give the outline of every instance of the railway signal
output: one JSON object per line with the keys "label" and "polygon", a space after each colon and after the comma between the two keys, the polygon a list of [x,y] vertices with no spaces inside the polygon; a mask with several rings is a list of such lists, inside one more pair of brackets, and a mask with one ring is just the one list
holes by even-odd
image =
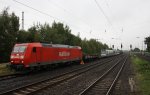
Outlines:
{"label": "railway signal", "polygon": [[114,45],[112,45],[113,50],[114,49]]}
{"label": "railway signal", "polygon": [[122,42],[121,44],[121,50],[123,47]]}
{"label": "railway signal", "polygon": [[131,50],[132,49],[132,45],[130,45]]}
{"label": "railway signal", "polygon": [[132,50],[132,44],[130,44],[130,50]]}

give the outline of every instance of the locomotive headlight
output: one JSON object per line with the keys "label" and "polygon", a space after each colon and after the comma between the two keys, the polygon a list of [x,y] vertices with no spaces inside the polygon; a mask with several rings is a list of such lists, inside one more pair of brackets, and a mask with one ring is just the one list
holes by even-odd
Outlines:
{"label": "locomotive headlight", "polygon": [[24,55],[21,55],[20,58],[23,59],[24,59]]}
{"label": "locomotive headlight", "polygon": [[11,57],[12,58],[14,58],[13,54]]}

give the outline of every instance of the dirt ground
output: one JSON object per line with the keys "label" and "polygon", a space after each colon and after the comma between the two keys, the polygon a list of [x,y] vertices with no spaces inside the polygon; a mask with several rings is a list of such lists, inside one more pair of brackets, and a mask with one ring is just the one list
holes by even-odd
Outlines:
{"label": "dirt ground", "polygon": [[113,94],[114,95],[141,95],[139,91],[137,86],[138,84],[135,77],[135,72],[133,64],[131,62],[131,57],[129,56],[125,66],[122,73],[121,74],[120,78],[119,78],[117,83],[114,89]]}

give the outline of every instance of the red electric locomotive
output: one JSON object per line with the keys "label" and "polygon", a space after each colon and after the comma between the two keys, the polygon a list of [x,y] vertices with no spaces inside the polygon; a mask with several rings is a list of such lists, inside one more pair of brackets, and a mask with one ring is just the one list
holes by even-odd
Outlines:
{"label": "red electric locomotive", "polygon": [[12,67],[21,67],[25,68],[30,67],[34,67],[45,66],[49,64],[54,64],[62,62],[80,61],[82,60],[82,51],[81,47],[77,46],[62,45],[58,44],[53,44],[37,43],[25,43],[21,44],[17,44],[15,45],[13,50],[11,54],[10,60]]}

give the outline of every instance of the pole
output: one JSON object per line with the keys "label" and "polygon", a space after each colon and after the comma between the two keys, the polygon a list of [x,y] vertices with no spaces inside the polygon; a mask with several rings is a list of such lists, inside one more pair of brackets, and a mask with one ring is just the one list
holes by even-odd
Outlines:
{"label": "pole", "polygon": [[24,12],[22,12],[22,30],[24,30]]}

